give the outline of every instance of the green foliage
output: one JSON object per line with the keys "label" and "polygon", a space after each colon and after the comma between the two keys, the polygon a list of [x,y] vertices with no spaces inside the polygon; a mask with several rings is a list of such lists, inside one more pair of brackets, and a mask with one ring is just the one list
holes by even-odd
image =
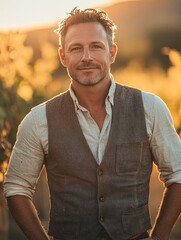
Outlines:
{"label": "green foliage", "polygon": [[58,64],[54,56],[56,51],[53,46],[47,43],[42,46],[41,54],[41,58],[36,61],[33,66],[30,64],[33,55],[33,51],[31,47],[23,45],[26,37],[24,34],[11,33],[9,34],[0,34],[0,183],[3,179],[3,173],[5,172],[12,148],[14,144],[18,125],[22,119],[30,110],[34,105],[38,104],[46,99],[47,89],[52,80],[51,74]]}
{"label": "green foliage", "polygon": [[16,90],[16,86],[6,87],[3,81],[1,79],[0,84],[0,134],[0,164],[1,164],[6,160],[9,158],[11,147],[14,142],[17,129],[17,126],[19,122],[27,111],[28,107],[28,103],[20,97],[18,95]]}

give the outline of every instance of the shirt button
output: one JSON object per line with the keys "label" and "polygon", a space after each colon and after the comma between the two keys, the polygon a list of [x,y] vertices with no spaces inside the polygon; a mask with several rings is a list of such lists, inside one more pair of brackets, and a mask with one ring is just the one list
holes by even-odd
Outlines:
{"label": "shirt button", "polygon": [[99,199],[101,202],[104,202],[105,199],[104,196],[100,196]]}
{"label": "shirt button", "polygon": [[98,174],[99,176],[103,175],[103,170],[99,169],[98,170]]}
{"label": "shirt button", "polygon": [[102,222],[104,222],[104,217],[102,215],[100,218],[101,223]]}

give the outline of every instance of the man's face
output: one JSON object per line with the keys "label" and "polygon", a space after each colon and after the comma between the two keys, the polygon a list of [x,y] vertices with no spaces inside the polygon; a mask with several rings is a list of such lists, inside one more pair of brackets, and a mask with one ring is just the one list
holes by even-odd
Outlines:
{"label": "man's face", "polygon": [[97,84],[105,79],[110,79],[110,64],[114,62],[117,50],[116,45],[113,45],[110,49],[108,42],[107,36],[105,31],[102,25],[99,23],[92,22],[94,23],[82,23],[73,25],[69,27],[65,37],[64,50],[60,49],[60,55],[62,63],[67,68],[69,76],[75,81],[80,84],[86,86],[92,86]]}

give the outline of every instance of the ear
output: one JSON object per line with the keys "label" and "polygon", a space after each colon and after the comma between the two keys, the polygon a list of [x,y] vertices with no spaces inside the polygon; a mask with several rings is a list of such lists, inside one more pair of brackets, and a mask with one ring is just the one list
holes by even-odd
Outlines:
{"label": "ear", "polygon": [[59,48],[58,51],[60,59],[61,62],[64,67],[66,67],[65,55],[63,49],[61,48]]}
{"label": "ear", "polygon": [[114,43],[110,50],[110,60],[111,64],[114,63],[117,53],[118,48],[116,44]]}

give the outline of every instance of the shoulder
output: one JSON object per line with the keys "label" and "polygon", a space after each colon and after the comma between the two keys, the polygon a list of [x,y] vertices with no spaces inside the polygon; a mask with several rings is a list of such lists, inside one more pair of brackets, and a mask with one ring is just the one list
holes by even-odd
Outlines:
{"label": "shoulder", "polygon": [[144,105],[145,119],[147,124],[152,132],[155,127],[158,131],[158,128],[162,129],[164,127],[172,126],[173,124],[173,120],[170,111],[167,106],[165,102],[158,96],[152,93],[144,92],[142,90],[143,107]]}
{"label": "shoulder", "polygon": [[50,99],[46,102],[46,107],[52,106],[56,106],[60,104],[62,101],[63,100],[68,99],[66,98],[70,98],[70,91],[68,90],[64,92],[63,92],[58,95],[57,95]]}
{"label": "shoulder", "polygon": [[142,91],[141,93],[142,93],[143,104],[144,106],[145,112],[155,113],[158,112],[163,111],[163,113],[169,113],[169,110],[166,104],[159,96],[152,93]]}
{"label": "shoulder", "polygon": [[32,108],[29,114],[30,114],[30,116],[34,121],[37,125],[42,125],[46,124],[46,102],[44,102]]}
{"label": "shoulder", "polygon": [[23,135],[25,133],[35,136],[39,135],[39,134],[42,130],[43,129],[47,127],[47,121],[46,116],[45,103],[43,103],[41,104],[36,106],[31,109],[31,110],[24,118],[21,122],[18,129],[18,134],[21,134],[22,131]]}

